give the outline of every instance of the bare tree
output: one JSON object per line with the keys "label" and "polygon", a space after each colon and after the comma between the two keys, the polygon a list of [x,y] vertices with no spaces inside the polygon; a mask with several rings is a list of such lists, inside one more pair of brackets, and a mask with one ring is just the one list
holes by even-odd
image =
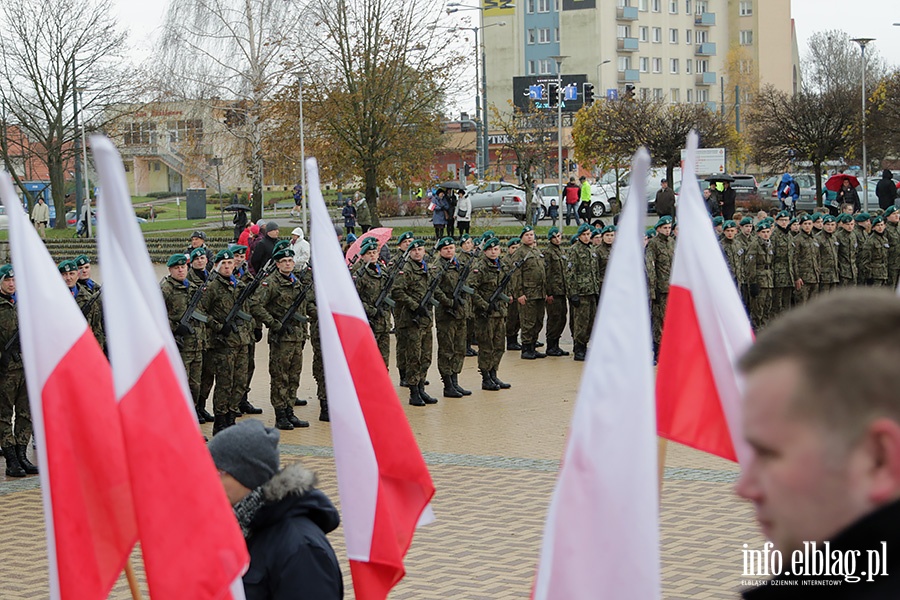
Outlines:
{"label": "bare tree", "polygon": [[[841,91],[846,94],[854,94],[860,100],[861,74],[862,65],[860,49],[843,30],[828,30],[814,33],[810,38],[808,44],[808,50],[802,64],[804,90],[811,92],[832,92]],[[875,45],[869,45],[866,50],[867,80],[873,82],[879,80],[886,72],[886,66]]]}
{"label": "bare tree", "polygon": [[[76,85],[85,88],[83,112],[96,114],[91,128],[102,127],[100,108],[125,99],[134,86],[125,84],[125,73],[122,64],[125,35],[117,30],[109,0],[4,0],[0,9],[2,28],[0,35],[0,97],[3,107],[0,152],[6,168],[25,192],[15,155],[16,148],[25,153],[24,160],[39,160],[47,166],[57,216],[55,228],[65,229],[65,168],[76,152],[73,104]],[[29,139],[29,144],[11,144],[7,137],[11,125]]]}
{"label": "bare tree", "polygon": [[252,218],[256,220],[262,217],[263,193],[263,156],[267,127],[263,114],[267,103],[272,101],[287,71],[283,59],[284,47],[292,38],[292,23],[296,23],[296,3],[283,0],[171,0],[157,54],[159,88],[171,96],[205,103],[220,109],[226,102],[225,123],[231,133],[246,144],[248,151],[247,171],[252,182]]}

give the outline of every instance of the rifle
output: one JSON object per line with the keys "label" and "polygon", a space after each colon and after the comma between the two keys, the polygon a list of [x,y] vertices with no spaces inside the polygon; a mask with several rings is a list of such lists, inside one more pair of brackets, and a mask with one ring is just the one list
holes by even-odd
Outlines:
{"label": "rifle", "polygon": [[527,257],[525,257],[514,262],[509,271],[504,276],[497,287],[489,298],[487,313],[489,316],[496,308],[497,300],[507,303],[511,300],[504,292],[506,285],[508,284],[516,270],[520,268]]}
{"label": "rifle", "polygon": [[393,309],[395,302],[389,296],[390,292],[397,276],[402,269],[408,259],[409,253],[408,248],[401,256],[390,272],[388,277],[385,282],[379,295],[374,304],[375,310],[380,310],[382,304],[386,304]]}
{"label": "rifle", "polygon": [[6,368],[13,359],[20,359],[19,334],[19,330],[17,328],[3,347],[2,352],[0,355],[0,368]]}
{"label": "rifle", "polygon": [[440,303],[436,301],[433,297],[434,292],[438,286],[448,266],[445,266],[432,280],[427,288],[426,292],[413,315],[413,321],[418,327],[419,323],[418,318],[419,314],[429,306],[440,306]]}
{"label": "rifle", "polygon": [[99,299],[102,292],[102,288],[101,290],[94,294],[81,308],[83,315],[87,318],[94,304]]}
{"label": "rifle", "polygon": [[276,263],[270,259],[263,268],[241,291],[228,314],[227,314],[222,326],[221,332],[226,335],[231,332],[237,333],[237,329],[234,320],[239,318],[245,321],[249,321],[253,318],[247,313],[242,310],[242,306],[256,290],[266,277],[276,270]]}
{"label": "rifle", "polygon": [[472,295],[475,290],[466,284],[466,280],[470,274],[473,263],[477,255],[478,251],[477,249],[469,254],[469,259],[460,270],[458,282],[454,289],[453,294],[454,308],[451,310],[454,310],[462,304],[461,295],[463,293]]}
{"label": "rifle", "polygon": [[[200,322],[205,323],[209,322],[207,316],[196,310],[196,309],[202,298],[207,288],[207,283],[204,282],[194,293],[189,301],[185,311],[179,321],[175,331],[187,329],[187,335],[192,335],[196,332],[190,322],[192,318]],[[180,349],[183,347],[183,336],[176,333],[175,337],[176,343]]]}
{"label": "rifle", "polygon": [[300,290],[294,300],[285,313],[278,321],[281,325],[278,336],[283,333],[289,333],[293,330],[290,321],[294,319],[301,323],[306,323],[307,319],[305,316],[296,314],[296,313],[309,291],[313,286],[315,282],[311,281]]}

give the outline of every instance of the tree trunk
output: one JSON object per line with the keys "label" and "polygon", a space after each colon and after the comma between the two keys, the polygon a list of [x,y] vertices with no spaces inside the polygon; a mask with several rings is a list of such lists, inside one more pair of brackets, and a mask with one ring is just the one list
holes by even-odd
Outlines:
{"label": "tree trunk", "polygon": [[366,203],[369,208],[372,227],[380,227],[381,225],[377,207],[378,196],[377,195],[377,166],[373,163],[367,163],[364,168],[365,194]]}
{"label": "tree trunk", "polygon": [[[53,201],[56,215],[54,228],[63,230],[67,228],[67,222],[65,214],[64,167],[60,153],[56,152],[51,149],[48,153],[48,159],[47,163]],[[29,213],[33,205],[29,204]]]}
{"label": "tree trunk", "polygon": [[815,180],[816,184],[815,191],[816,206],[819,208],[823,207],[823,200],[822,191],[823,187],[822,182],[822,163],[819,161],[815,161],[814,164]]}
{"label": "tree trunk", "polygon": [[670,161],[666,166],[666,178],[668,182],[670,188],[674,188],[674,180],[673,182],[675,163]]}

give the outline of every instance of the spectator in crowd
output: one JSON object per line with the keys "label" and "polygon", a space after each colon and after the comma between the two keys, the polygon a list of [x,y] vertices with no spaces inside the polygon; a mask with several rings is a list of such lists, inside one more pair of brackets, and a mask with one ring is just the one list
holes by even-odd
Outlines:
{"label": "spectator in crowd", "polygon": [[656,192],[655,206],[657,214],[661,217],[668,216],[675,217],[675,211],[676,197],[674,191],[669,187],[667,178],[663,178],[660,182],[660,189]]}
{"label": "spectator in crowd", "polygon": [[355,233],[356,221],[357,214],[351,198],[347,198],[341,214],[344,220],[344,227],[347,233]]}
{"label": "spectator in crowd", "polygon": [[40,195],[32,209],[31,218],[32,222],[42,238],[46,238],[46,229],[49,225],[50,217],[49,208],[44,201],[43,195]]}
{"label": "spectator in crowd", "polygon": [[302,227],[296,227],[291,233],[291,248],[294,252],[294,257],[295,266],[299,269],[303,269],[309,263],[310,255],[310,243],[304,239],[304,233]]}
{"label": "spectator in crowd", "polygon": [[723,181],[723,189],[720,194],[721,215],[724,220],[732,220],[736,206],[736,192],[731,186],[731,182],[727,181]]}
{"label": "spectator in crowd", "polygon": [[854,208],[854,213],[861,211],[861,205],[858,193],[851,185],[849,178],[845,177],[842,182],[841,188],[837,194],[837,200],[839,204],[851,204]]}
{"label": "spectator in crowd", "polygon": [[444,189],[438,189],[436,194],[432,201],[434,205],[432,217],[432,222],[434,227],[436,239],[439,240],[444,237],[444,231],[447,224],[447,218],[450,206]]}
{"label": "spectator in crowd", "polygon": [[252,252],[250,262],[254,274],[261,271],[272,256],[274,248],[279,236],[279,226],[275,221],[266,222],[265,235],[261,237]]}
{"label": "spectator in crowd", "polygon": [[896,183],[893,178],[893,173],[889,170],[885,169],[882,174],[882,177],[876,186],[876,195],[878,199],[880,209],[885,210],[891,206],[895,205],[898,195]]}
{"label": "spectator in crowd", "polygon": [[582,175],[579,179],[580,183],[580,192],[579,197],[580,201],[579,212],[581,218],[587,221],[590,215],[591,195],[591,187],[586,177]]}
{"label": "spectator in crowd", "polygon": [[456,220],[458,230],[461,238],[464,234],[468,234],[470,230],[471,216],[471,202],[464,190],[459,190],[454,216]]}
{"label": "spectator in crowd", "polygon": [[575,181],[575,177],[571,177],[563,190],[563,194],[566,206],[566,211],[565,215],[566,225],[570,225],[571,219],[574,218],[577,226],[580,226],[581,222],[578,212],[578,205],[580,198],[580,187]]}
{"label": "spectator in crowd", "polygon": [[371,227],[372,220],[370,211],[366,197],[360,197],[360,195],[358,191],[355,196],[355,206],[357,218],[357,221],[362,233],[366,233]]}

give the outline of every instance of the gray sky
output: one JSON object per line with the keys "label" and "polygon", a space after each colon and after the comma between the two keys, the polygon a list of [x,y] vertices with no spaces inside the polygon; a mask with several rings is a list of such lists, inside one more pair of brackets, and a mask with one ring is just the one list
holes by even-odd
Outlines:
{"label": "gray sky", "polygon": [[791,0],[791,10],[797,32],[801,58],[805,56],[807,39],[815,32],[831,29],[844,30],[853,37],[876,38],[873,44],[889,66],[900,67],[900,27],[891,26],[895,22],[900,23],[900,2],[894,0]]}

